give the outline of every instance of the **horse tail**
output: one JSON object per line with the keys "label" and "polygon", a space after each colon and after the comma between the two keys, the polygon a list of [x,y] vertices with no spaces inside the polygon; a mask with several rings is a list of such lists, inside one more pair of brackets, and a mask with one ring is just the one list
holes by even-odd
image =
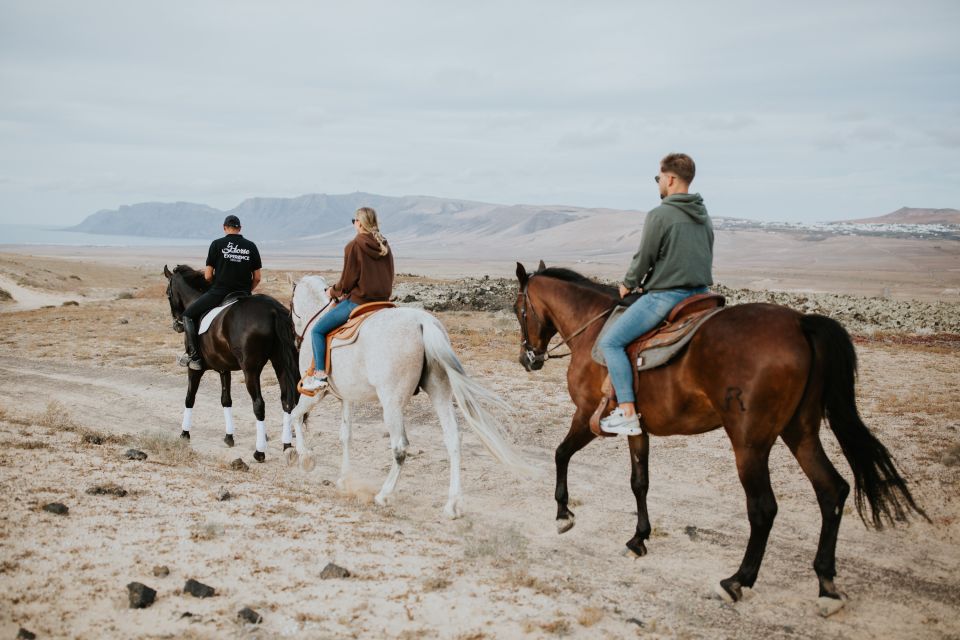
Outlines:
{"label": "horse tail", "polygon": [[[892,525],[907,520],[911,511],[930,521],[923,509],[917,504],[887,449],[870,431],[863,422],[856,407],[855,382],[857,371],[857,356],[850,336],[840,323],[828,317],[812,314],[801,316],[801,327],[813,347],[815,364],[823,377],[822,414],[828,421],[853,472],[855,483],[855,502],[858,513],[864,524],[882,530],[885,520]],[[865,513],[865,505],[869,505],[870,523]]]}
{"label": "horse tail", "polygon": [[442,370],[449,381],[453,395],[462,411],[468,424],[490,452],[499,462],[528,475],[533,475],[534,470],[513,448],[507,441],[500,428],[497,420],[485,405],[491,405],[507,411],[512,409],[508,403],[467,375],[451,346],[448,335],[442,325],[433,316],[428,316],[421,323],[428,372],[432,370]]}
{"label": "horse tail", "polygon": [[273,298],[265,295],[261,297],[268,301],[273,311],[274,323],[274,334],[277,340],[274,356],[279,356],[280,362],[280,370],[284,372],[288,389],[289,397],[295,402],[298,397],[298,393],[296,387],[300,377],[298,357],[298,349],[296,345],[291,315],[289,309]]}

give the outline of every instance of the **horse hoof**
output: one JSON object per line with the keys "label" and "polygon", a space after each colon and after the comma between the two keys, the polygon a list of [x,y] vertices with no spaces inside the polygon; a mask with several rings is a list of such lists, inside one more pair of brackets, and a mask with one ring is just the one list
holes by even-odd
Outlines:
{"label": "horse hoof", "polygon": [[316,463],[315,459],[313,455],[308,453],[300,456],[300,466],[303,471],[307,473],[311,472],[314,470]]}
{"label": "horse hoof", "polygon": [[462,517],[463,513],[460,499],[455,500],[452,500],[445,505],[444,509],[444,513],[449,519],[454,520]]}
{"label": "horse hoof", "polygon": [[255,451],[253,455],[254,459],[259,463],[263,463],[265,460],[265,452]]}
{"label": "horse hoof", "polygon": [[563,519],[559,519],[556,521],[557,529],[558,534],[562,534],[572,529],[575,525],[575,517],[571,515],[569,518]]}
{"label": "horse hoof", "polygon": [[293,448],[288,448],[283,451],[283,458],[287,467],[292,466],[297,463],[299,457],[297,451]]}
{"label": "horse hoof", "polygon": [[632,540],[626,543],[625,550],[621,553],[626,557],[632,557],[635,559],[643,558],[648,552],[643,541],[641,540]]}
{"label": "horse hoof", "polygon": [[285,451],[289,449],[293,446],[292,443],[283,443],[283,451]]}
{"label": "horse hoof", "polygon": [[225,435],[224,440],[225,444],[229,447],[234,447],[235,445],[234,437],[232,434],[229,434]]}
{"label": "horse hoof", "polygon": [[722,600],[729,603],[733,603],[742,599],[743,594],[741,585],[736,581],[732,579],[727,579],[713,585],[713,593]]}
{"label": "horse hoof", "polygon": [[846,603],[846,597],[844,596],[837,598],[822,596],[817,599],[817,614],[825,618],[830,616],[836,613],[845,607]]}
{"label": "horse hoof", "polygon": [[182,431],[179,438],[183,439],[190,440],[190,432],[188,431]]}

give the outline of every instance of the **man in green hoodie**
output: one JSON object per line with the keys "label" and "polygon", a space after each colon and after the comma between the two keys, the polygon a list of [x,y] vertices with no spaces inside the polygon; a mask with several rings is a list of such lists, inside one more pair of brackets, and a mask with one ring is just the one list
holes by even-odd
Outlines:
{"label": "man in green hoodie", "polygon": [[638,435],[641,431],[636,411],[633,384],[633,365],[627,357],[625,349],[632,341],[661,323],[675,305],[687,297],[707,291],[707,286],[712,285],[713,231],[711,221],[700,195],[689,193],[689,187],[695,175],[695,164],[688,155],[673,153],[663,158],[656,178],[662,203],[646,215],[640,246],[620,286],[620,298],[639,288],[643,295],[627,309],[606,334],[600,343],[617,397],[618,407],[600,422],[601,429],[609,434]]}

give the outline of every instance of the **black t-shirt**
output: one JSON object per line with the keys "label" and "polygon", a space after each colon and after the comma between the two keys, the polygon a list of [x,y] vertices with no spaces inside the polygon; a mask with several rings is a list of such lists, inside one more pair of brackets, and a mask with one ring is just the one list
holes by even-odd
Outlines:
{"label": "black t-shirt", "polygon": [[214,268],[214,277],[213,286],[233,291],[250,291],[252,283],[253,272],[262,268],[260,256],[256,245],[239,234],[229,234],[211,243],[206,261],[206,265]]}

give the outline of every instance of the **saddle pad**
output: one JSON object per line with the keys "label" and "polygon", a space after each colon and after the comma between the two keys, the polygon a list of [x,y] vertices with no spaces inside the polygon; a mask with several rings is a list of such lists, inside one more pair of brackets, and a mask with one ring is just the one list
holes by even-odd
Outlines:
{"label": "saddle pad", "polygon": [[[696,313],[683,317],[680,321],[665,327],[661,326],[655,335],[645,340],[644,349],[638,353],[639,364],[637,368],[641,371],[654,368],[665,364],[686,345],[703,323],[725,307],[718,307],[707,311]],[[603,337],[612,325],[627,308],[617,307],[610,316],[601,331],[591,350],[591,355],[596,363],[606,366],[605,359],[599,345]]]}
{"label": "saddle pad", "polygon": [[209,328],[214,320],[222,311],[236,302],[237,302],[238,298],[234,298],[227,303],[213,309],[202,317],[198,331],[198,335],[205,333]]}

